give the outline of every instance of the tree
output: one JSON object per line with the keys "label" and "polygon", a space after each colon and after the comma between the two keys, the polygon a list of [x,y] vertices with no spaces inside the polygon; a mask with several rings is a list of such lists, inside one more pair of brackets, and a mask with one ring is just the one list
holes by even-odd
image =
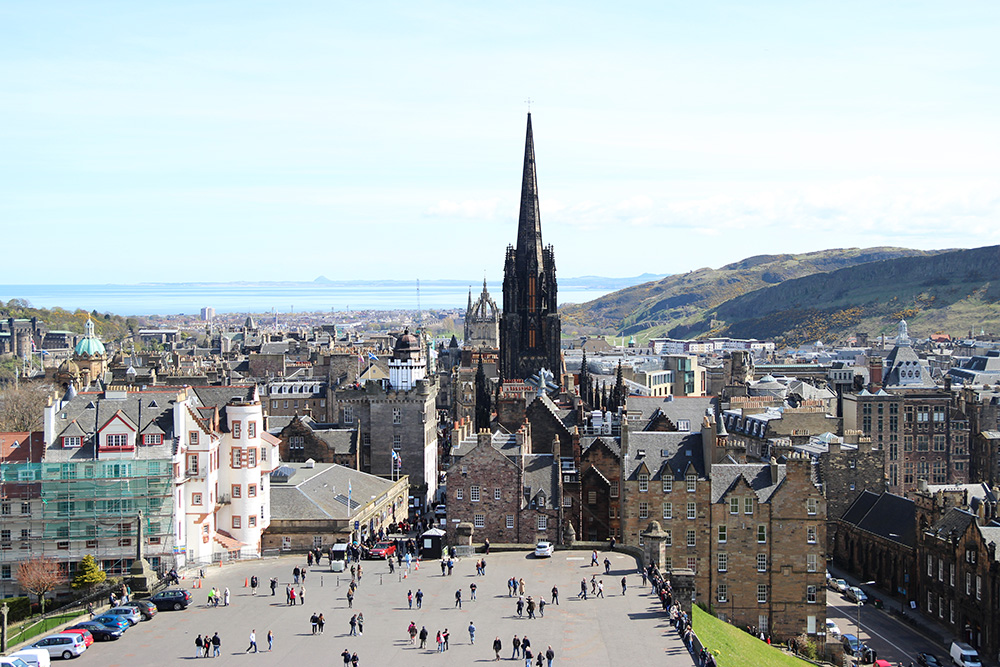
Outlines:
{"label": "tree", "polygon": [[17,578],[20,585],[24,590],[38,596],[41,612],[44,613],[44,595],[53,590],[60,584],[61,578],[57,562],[53,559],[48,557],[40,557],[18,563]]}
{"label": "tree", "polygon": [[75,589],[90,589],[95,585],[106,581],[106,572],[101,569],[92,555],[86,555],[79,563],[73,580],[71,586]]}
{"label": "tree", "polygon": [[41,429],[43,424],[43,411],[53,386],[46,384],[23,384],[18,387],[10,385],[0,388],[0,431],[7,432],[29,432]]}

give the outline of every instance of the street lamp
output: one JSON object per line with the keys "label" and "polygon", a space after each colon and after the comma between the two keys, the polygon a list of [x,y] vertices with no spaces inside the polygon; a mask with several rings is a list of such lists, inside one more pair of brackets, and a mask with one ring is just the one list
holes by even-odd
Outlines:
{"label": "street lamp", "polygon": [[[857,615],[858,641],[860,646],[861,640],[861,614],[862,600],[859,596],[857,599]],[[859,591],[861,586],[865,586],[874,585],[876,581],[869,581],[858,584]]]}

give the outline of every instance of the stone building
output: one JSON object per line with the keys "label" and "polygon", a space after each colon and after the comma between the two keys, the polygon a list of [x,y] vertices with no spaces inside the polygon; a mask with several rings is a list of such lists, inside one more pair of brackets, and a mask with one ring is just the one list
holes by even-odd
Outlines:
{"label": "stone building", "polygon": [[556,272],[553,246],[543,246],[542,241],[534,147],[530,112],[528,116],[516,247],[508,246],[504,265],[503,306],[500,322],[500,372],[503,380],[526,380],[544,367],[555,374],[556,383],[562,385],[561,326],[558,312]]}
{"label": "stone building", "polygon": [[469,304],[467,308],[464,324],[464,335],[463,348],[486,348],[495,350],[499,349],[499,310],[488,291],[485,278],[483,284],[483,290],[475,302],[472,301],[471,289],[469,295]]}
{"label": "stone building", "polygon": [[620,480],[622,464],[620,438],[609,436],[599,436],[590,435],[581,437],[580,474],[580,517],[578,521],[581,528],[576,532],[578,539],[593,541],[605,541],[613,537],[620,541],[622,537],[620,511]]}
{"label": "stone building", "polygon": [[302,418],[295,416],[276,434],[280,441],[279,450],[282,462],[304,462],[310,459],[318,463],[334,463],[358,471],[360,460],[360,444],[358,431],[354,429],[333,428],[329,425],[319,424],[307,416]]}

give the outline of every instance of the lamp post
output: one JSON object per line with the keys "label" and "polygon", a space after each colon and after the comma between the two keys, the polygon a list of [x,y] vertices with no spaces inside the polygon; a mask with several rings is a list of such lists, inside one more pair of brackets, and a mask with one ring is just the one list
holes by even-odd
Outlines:
{"label": "lamp post", "polygon": [[0,620],[0,652],[6,652],[7,648],[7,622],[9,610],[9,605],[5,602],[0,607],[0,615],[2,615],[2,620]]}
{"label": "lamp post", "polygon": [[[858,637],[859,645],[861,642],[861,615],[862,601],[860,596],[857,601],[857,619]],[[868,581],[862,583],[858,585],[859,591],[861,586],[875,585],[875,581]]]}

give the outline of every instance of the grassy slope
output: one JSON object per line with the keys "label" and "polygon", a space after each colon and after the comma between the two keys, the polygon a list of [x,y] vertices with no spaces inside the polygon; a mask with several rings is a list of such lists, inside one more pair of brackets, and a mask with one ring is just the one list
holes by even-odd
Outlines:
{"label": "grassy slope", "polygon": [[715,655],[718,667],[744,667],[748,665],[775,667],[812,667],[812,663],[805,662],[768,645],[743,631],[708,614],[698,607],[694,607],[693,612],[692,627],[705,646]]}

